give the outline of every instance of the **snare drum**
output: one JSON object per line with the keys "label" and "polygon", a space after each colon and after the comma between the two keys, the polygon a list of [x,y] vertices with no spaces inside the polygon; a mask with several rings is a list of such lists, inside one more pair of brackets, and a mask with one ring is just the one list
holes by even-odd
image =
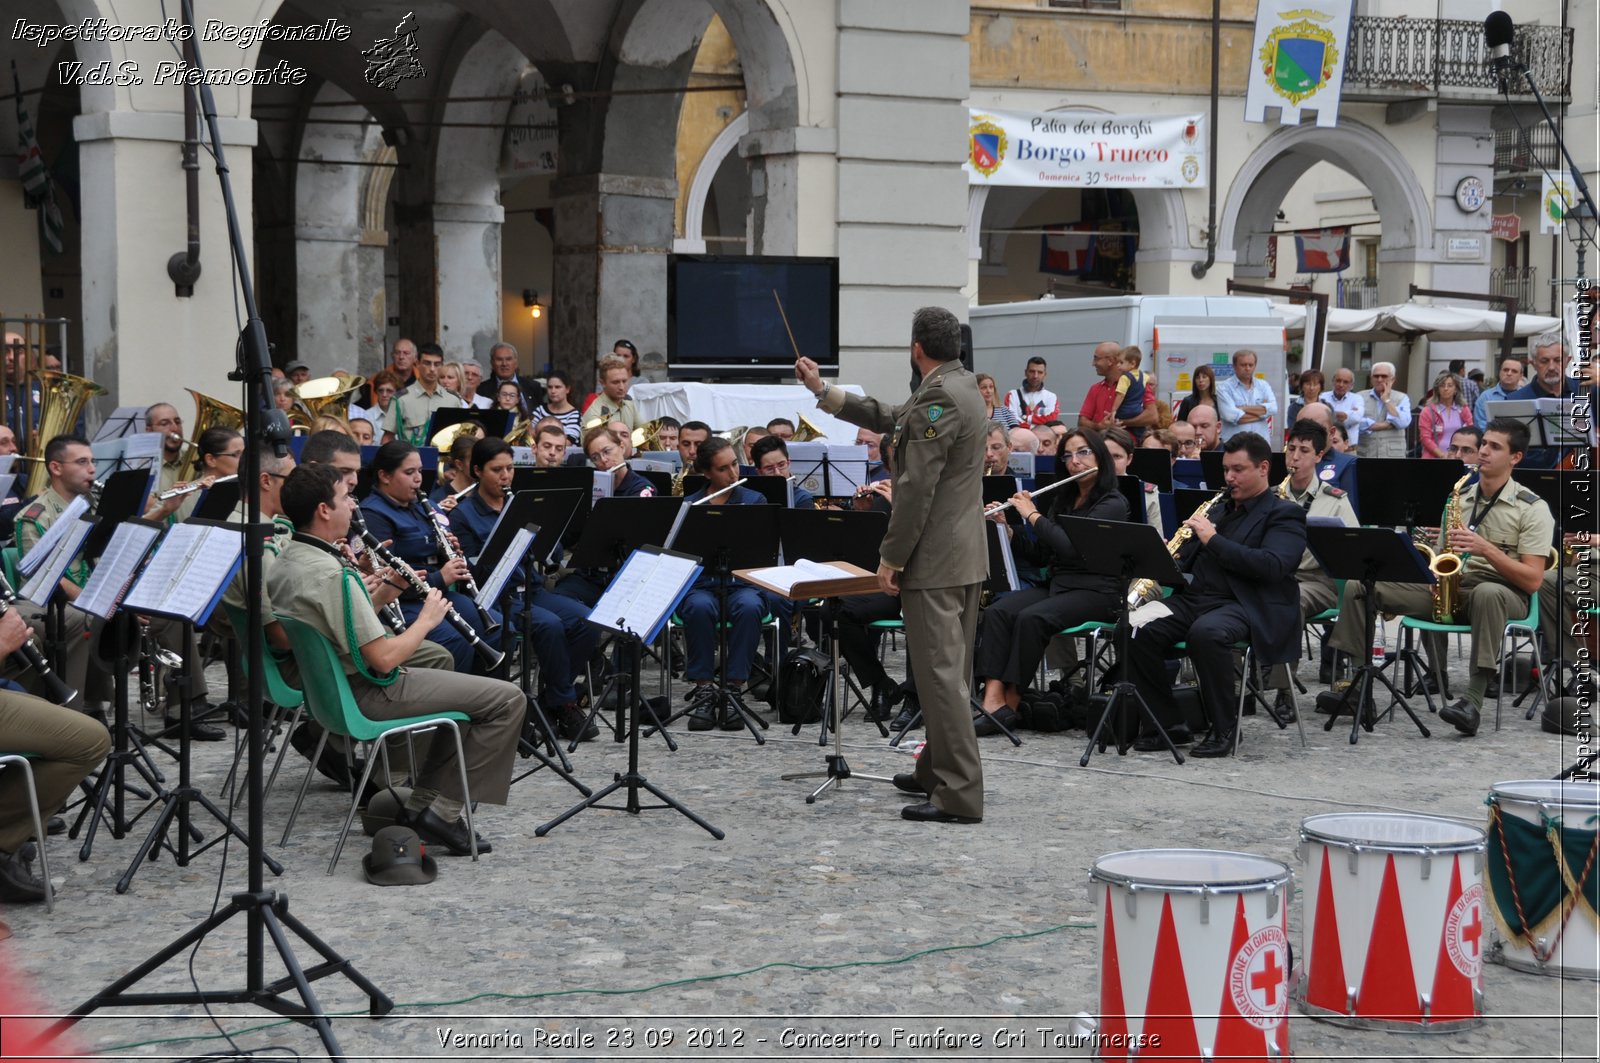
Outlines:
{"label": "snare drum", "polygon": [[1525,780],[1494,783],[1489,795],[1487,876],[1496,937],[1489,958],[1518,970],[1576,978],[1600,979],[1600,927],[1595,910],[1600,899],[1600,831],[1600,783]]}
{"label": "snare drum", "polygon": [[1191,1058],[1278,1059],[1289,1058],[1287,910],[1292,871],[1279,861],[1233,852],[1170,849],[1120,852],[1100,857],[1091,869],[1091,901],[1100,907],[1100,1015],[1098,1053],[1101,1059]]}
{"label": "snare drum", "polygon": [[1475,1027],[1483,1022],[1481,976],[1486,926],[1482,883],[1485,836],[1480,829],[1437,817],[1380,813],[1318,815],[1303,820],[1298,853],[1303,865],[1304,900],[1301,965],[1294,992],[1302,1010],[1311,1017],[1340,1025],[1376,1029],[1442,1032]]}

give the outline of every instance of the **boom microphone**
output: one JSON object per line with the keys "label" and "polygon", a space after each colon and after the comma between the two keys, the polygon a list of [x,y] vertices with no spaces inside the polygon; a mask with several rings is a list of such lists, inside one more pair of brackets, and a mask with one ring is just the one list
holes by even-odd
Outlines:
{"label": "boom microphone", "polygon": [[1504,11],[1493,11],[1484,20],[1484,38],[1490,52],[1491,62],[1496,72],[1501,93],[1507,92],[1507,79],[1515,71],[1515,63],[1511,56],[1511,47],[1516,32],[1512,17]]}

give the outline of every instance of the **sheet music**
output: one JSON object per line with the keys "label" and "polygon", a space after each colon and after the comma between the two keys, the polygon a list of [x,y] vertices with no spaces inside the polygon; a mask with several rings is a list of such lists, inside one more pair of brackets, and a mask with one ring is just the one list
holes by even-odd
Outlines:
{"label": "sheet music", "polygon": [[19,455],[16,454],[0,455],[0,474],[10,473],[13,465]]}
{"label": "sheet music", "polygon": [[92,521],[74,519],[69,522],[63,519],[52,525],[50,531],[62,528],[52,549],[35,562],[36,569],[32,577],[23,586],[19,596],[43,609],[68,567],[76,556],[94,525]]}
{"label": "sheet music", "polygon": [[1036,473],[1036,455],[1023,452],[1014,452],[1008,458],[1007,469],[1008,473],[1014,476],[1025,477],[1034,477]]}
{"label": "sheet music", "polygon": [[658,633],[671,610],[687,591],[700,567],[694,559],[639,551],[630,556],[590,614],[590,620],[610,629],[635,634],[648,641]]}
{"label": "sheet music", "polygon": [[791,472],[805,489],[816,497],[827,495],[825,478],[826,460],[828,452],[827,444],[822,442],[791,443],[787,444],[791,466]]}
{"label": "sheet music", "polygon": [[205,528],[197,525],[177,524],[168,529],[165,537],[144,569],[136,585],[125,598],[125,604],[130,610],[139,611],[143,609],[160,610],[169,591],[176,587],[186,560],[185,554],[199,539]]}
{"label": "sheet music", "polygon": [[536,466],[533,448],[524,446],[512,446],[513,466]]}
{"label": "sheet music", "polygon": [[479,593],[474,602],[481,608],[490,608],[499,601],[506,584],[536,537],[537,528],[523,527],[515,532],[511,541],[487,579],[481,584]]}
{"label": "sheet music", "polygon": [[0,499],[7,499],[11,498],[13,489],[18,478],[18,474],[12,474],[0,472]]}
{"label": "sheet music", "polygon": [[613,497],[614,491],[614,472],[594,470],[592,493],[592,501],[597,502],[603,498]]}
{"label": "sheet music", "polygon": [[92,442],[100,442],[107,439],[118,438],[138,429],[144,424],[147,406],[118,406],[100,426]]}
{"label": "sheet music", "polygon": [[30,576],[53,551],[57,543],[67,532],[70,526],[77,524],[89,507],[89,498],[85,495],[74,499],[43,534],[35,546],[20,558],[17,565],[18,573],[24,577]]}
{"label": "sheet music", "polygon": [[123,437],[124,447],[121,457],[125,467],[153,469],[162,456],[163,438],[162,433],[150,432],[140,432]]}
{"label": "sheet music", "polygon": [[683,504],[677,511],[671,526],[663,544],[664,549],[671,549],[674,545],[677,537],[691,508],[691,504]]}
{"label": "sheet music", "polygon": [[218,596],[237,568],[242,551],[242,533],[230,528],[181,524],[171,527],[138,581],[124,599],[124,607],[132,611],[161,613],[182,616],[193,622],[201,622]]}
{"label": "sheet music", "polygon": [[103,619],[110,619],[118,607],[150,547],[160,535],[160,529],[134,523],[123,523],[118,525],[81,593],[69,605]]}
{"label": "sheet music", "polygon": [[681,462],[676,463],[665,460],[659,460],[653,457],[643,457],[637,456],[629,460],[629,464],[635,471],[642,472],[648,471],[662,473],[674,476],[681,466]]}
{"label": "sheet music", "polygon": [[832,564],[802,559],[793,564],[757,569],[748,573],[748,577],[780,587],[788,594],[799,583],[811,581],[853,578],[855,574]]}
{"label": "sheet music", "polygon": [[993,529],[991,533],[995,536],[1003,562],[1008,590],[1015,591],[1020,589],[1022,585],[1018,577],[1011,545],[1011,537],[997,524],[990,522]]}

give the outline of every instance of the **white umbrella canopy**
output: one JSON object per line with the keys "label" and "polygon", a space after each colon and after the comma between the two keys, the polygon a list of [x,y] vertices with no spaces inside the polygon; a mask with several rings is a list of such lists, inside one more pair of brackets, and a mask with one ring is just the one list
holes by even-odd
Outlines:
{"label": "white umbrella canopy", "polygon": [[[1505,328],[1505,312],[1485,309],[1435,306],[1410,302],[1366,309],[1332,308],[1328,314],[1327,339],[1345,342],[1410,342],[1421,336],[1438,341],[1492,340],[1501,336]],[[1531,337],[1559,329],[1563,321],[1556,317],[1518,313],[1513,326],[1513,334],[1519,337]],[[1306,310],[1304,305],[1274,304],[1273,310],[1285,323],[1286,330],[1293,336],[1304,333]]]}

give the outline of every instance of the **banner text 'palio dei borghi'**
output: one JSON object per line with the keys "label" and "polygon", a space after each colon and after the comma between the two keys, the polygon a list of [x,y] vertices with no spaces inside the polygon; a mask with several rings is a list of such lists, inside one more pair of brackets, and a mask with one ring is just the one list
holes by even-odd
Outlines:
{"label": "banner text 'palio dei borghi'", "polygon": [[970,113],[969,146],[966,168],[970,184],[1081,187],[1205,187],[1206,165],[1202,115],[1114,115],[1098,112],[1025,113],[989,110]]}

